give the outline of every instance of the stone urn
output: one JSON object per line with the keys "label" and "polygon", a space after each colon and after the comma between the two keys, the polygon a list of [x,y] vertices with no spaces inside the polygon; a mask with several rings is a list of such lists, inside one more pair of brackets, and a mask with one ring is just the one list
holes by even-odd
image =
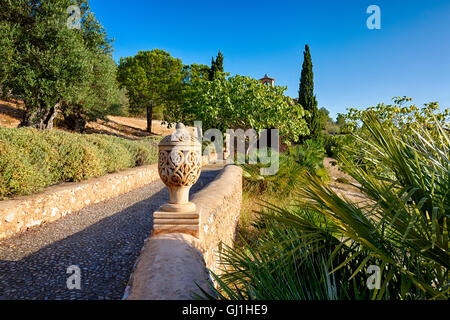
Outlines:
{"label": "stone urn", "polygon": [[202,152],[201,143],[190,133],[189,133],[181,122],[176,125],[176,131],[172,134],[163,138],[159,145],[159,153],[158,170],[160,177],[163,182],[170,190],[170,201],[162,206],[160,210],[168,212],[192,212],[196,211],[195,203],[189,202],[189,190],[197,181],[201,173],[202,161]]}

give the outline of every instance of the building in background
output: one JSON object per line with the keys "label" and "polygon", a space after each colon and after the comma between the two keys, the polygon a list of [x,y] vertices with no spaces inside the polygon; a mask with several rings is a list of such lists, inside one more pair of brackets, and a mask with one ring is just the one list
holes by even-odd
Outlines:
{"label": "building in background", "polygon": [[266,73],[264,77],[265,78],[260,79],[261,83],[265,85],[269,85],[273,87],[274,85],[275,80],[274,78],[270,78]]}

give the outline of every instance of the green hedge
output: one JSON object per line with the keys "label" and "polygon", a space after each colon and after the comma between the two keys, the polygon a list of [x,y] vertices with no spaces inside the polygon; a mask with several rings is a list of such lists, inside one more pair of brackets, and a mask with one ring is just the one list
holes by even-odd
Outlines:
{"label": "green hedge", "polygon": [[158,155],[157,148],[157,139],[129,140],[113,136],[96,134],[86,135],[54,130],[50,131],[43,131],[27,128],[0,128],[0,200],[15,195],[22,195],[37,192],[48,186],[62,182],[75,182],[137,166],[156,163]]}

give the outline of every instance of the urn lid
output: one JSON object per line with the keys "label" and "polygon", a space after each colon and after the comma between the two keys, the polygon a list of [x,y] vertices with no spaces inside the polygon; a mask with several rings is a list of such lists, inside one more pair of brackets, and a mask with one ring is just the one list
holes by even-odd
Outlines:
{"label": "urn lid", "polygon": [[201,148],[201,144],[197,138],[187,130],[183,123],[177,123],[175,132],[163,138],[159,144],[159,146],[192,146]]}

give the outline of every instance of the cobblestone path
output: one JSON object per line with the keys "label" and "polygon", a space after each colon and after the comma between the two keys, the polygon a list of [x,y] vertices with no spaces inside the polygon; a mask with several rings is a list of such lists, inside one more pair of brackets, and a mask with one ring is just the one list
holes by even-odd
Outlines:
{"label": "cobblestone path", "polygon": [[[150,234],[153,227],[152,212],[169,199],[169,193],[162,183],[159,181],[110,200],[90,206],[56,221],[33,229],[9,239],[0,241],[0,299],[37,299],[41,300],[76,299],[113,300],[122,298],[134,264],[146,239]],[[191,189],[191,193],[198,191],[215,178],[221,168],[216,166],[204,167],[201,177],[195,186]],[[66,281],[71,274],[67,274],[67,267],[77,265],[81,271],[81,290],[68,290]]]}

